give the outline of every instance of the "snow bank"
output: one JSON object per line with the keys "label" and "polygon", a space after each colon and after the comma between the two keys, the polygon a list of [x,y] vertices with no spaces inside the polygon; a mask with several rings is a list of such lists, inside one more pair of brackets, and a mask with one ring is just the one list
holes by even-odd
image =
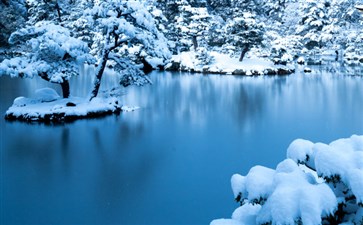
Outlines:
{"label": "snow bank", "polygon": [[93,98],[90,102],[88,99],[76,97],[65,98],[61,98],[56,91],[50,88],[36,90],[34,98],[19,97],[15,99],[12,106],[6,111],[5,118],[9,120],[35,121],[52,122],[57,122],[70,121],[81,118],[92,118],[120,112],[121,111],[133,111],[139,108],[138,107],[122,106],[116,97],[101,97]]}
{"label": "snow bank", "polygon": [[266,224],[293,224],[300,223],[310,225],[331,223],[338,224],[362,224],[363,220],[363,136],[354,135],[349,138],[336,140],[328,145],[321,143],[313,143],[307,140],[297,139],[290,144],[287,151],[287,159],[278,164],[275,170],[260,166],[253,167],[245,177],[238,174],[233,175],[231,180],[232,188],[235,198],[242,206],[236,209],[231,219],[221,219],[212,221],[211,225],[227,225],[236,224],[243,225]]}
{"label": "snow bank", "polygon": [[280,65],[274,65],[272,61],[261,58],[247,58],[240,62],[238,58],[232,58],[226,54],[222,54],[214,51],[206,53],[209,55],[201,57],[202,52],[194,51],[187,52],[182,52],[178,55],[174,55],[171,61],[173,61],[165,68],[168,70],[178,70],[191,72],[210,73],[222,74],[245,75],[279,75],[290,74],[294,72],[294,68],[292,67]]}

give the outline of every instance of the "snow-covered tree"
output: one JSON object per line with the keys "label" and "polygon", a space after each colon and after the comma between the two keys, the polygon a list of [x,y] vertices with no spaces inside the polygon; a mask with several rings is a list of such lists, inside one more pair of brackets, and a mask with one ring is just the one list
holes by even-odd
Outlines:
{"label": "snow-covered tree", "polygon": [[311,48],[317,47],[321,48],[323,44],[322,35],[321,37],[321,32],[325,26],[329,24],[329,19],[327,11],[330,6],[330,2],[325,0],[312,0],[301,3],[302,18],[298,27],[297,28],[296,32],[302,36],[303,36],[303,40],[305,45],[308,49],[313,49]]}
{"label": "snow-covered tree", "polygon": [[62,20],[61,10],[60,7],[59,0],[41,0],[37,1],[31,0],[27,0],[27,4],[29,16],[29,20],[28,23],[31,24],[35,24],[36,22],[43,21],[56,21],[61,22]]}
{"label": "snow-covered tree", "polygon": [[69,85],[69,78],[78,74],[79,66],[86,62],[92,63],[94,58],[88,53],[89,49],[85,43],[71,36],[70,31],[62,26],[56,25],[50,22],[39,22],[32,26],[21,29],[11,34],[9,41],[18,51],[19,56],[3,60],[0,64],[0,75],[9,75],[13,77],[30,78],[38,76],[49,82],[60,84],[62,88],[64,98],[68,98],[70,94]]}
{"label": "snow-covered tree", "polygon": [[10,36],[10,34],[20,27],[25,23],[25,19],[27,15],[27,11],[26,9],[24,0],[2,0],[0,3],[0,47],[9,45],[8,44],[8,39]]}
{"label": "snow-covered tree", "polygon": [[91,99],[97,96],[101,82],[102,76],[107,65],[118,71],[121,75],[120,82],[124,87],[133,84],[140,85],[151,82],[144,74],[142,70],[146,66],[155,68],[159,65],[164,65],[166,60],[170,57],[170,53],[168,49],[167,41],[164,36],[158,29],[153,16],[147,9],[147,4],[137,0],[124,1],[114,0],[108,0],[106,1],[95,1],[93,5],[90,9],[85,9],[84,14],[80,19],[82,26],[86,26],[92,30],[91,53],[96,56],[99,60],[95,75],[94,86],[91,95]]}
{"label": "snow-covered tree", "polygon": [[207,4],[214,9],[219,8],[226,8],[231,7],[231,0],[207,0]]}
{"label": "snow-covered tree", "polygon": [[361,22],[361,14],[355,9],[356,1],[348,0],[335,0],[330,2],[330,6],[328,11],[328,15],[330,19],[330,24],[329,24],[323,28],[323,36],[328,37],[330,42],[335,48],[347,49],[350,46],[356,45],[357,49],[358,48],[362,47],[356,44],[359,35],[362,28]]}
{"label": "snow-covered tree", "polygon": [[237,48],[241,49],[239,60],[242,61],[245,55],[252,47],[259,46],[262,44],[264,31],[263,33],[264,28],[262,24],[258,23],[255,18],[255,15],[249,12],[243,12],[242,14],[234,18],[229,21],[226,27],[227,39],[227,44],[231,44]]}
{"label": "snow-covered tree", "polygon": [[[204,40],[203,36],[207,34],[209,26],[209,22],[210,16],[206,7],[193,7],[189,5],[180,5],[180,15],[176,19],[176,28],[181,38],[180,40],[188,49],[192,45],[195,51],[200,46],[200,42]],[[198,39],[202,37],[202,40],[198,40]]]}
{"label": "snow-covered tree", "polygon": [[265,12],[266,16],[270,18],[270,21],[277,22],[281,22],[281,20],[285,11],[287,0],[267,0],[269,1],[265,1],[263,5],[263,8]]}
{"label": "snow-covered tree", "polygon": [[329,144],[315,143],[306,140],[298,139],[291,143],[287,151],[287,159],[283,161],[274,169],[258,166],[253,167],[245,177],[238,174],[233,175],[231,180],[234,196],[241,206],[234,211],[231,219],[223,219],[212,221],[212,225],[232,225],[282,224],[292,225],[297,224],[311,225],[326,224],[352,224],[359,225],[363,224],[363,136],[354,135],[349,138],[336,140]]}

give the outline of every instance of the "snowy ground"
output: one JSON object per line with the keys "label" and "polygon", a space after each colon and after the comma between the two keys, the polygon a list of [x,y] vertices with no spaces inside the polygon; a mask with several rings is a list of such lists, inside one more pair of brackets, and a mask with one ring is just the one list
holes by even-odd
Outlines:
{"label": "snowy ground", "polygon": [[60,97],[56,91],[50,88],[44,88],[36,91],[34,98],[19,97],[15,99],[12,106],[6,111],[5,118],[9,120],[37,121],[52,122],[57,122],[70,121],[81,118],[92,118],[120,112],[123,111],[132,111],[138,109],[138,107],[134,107],[122,106],[117,98],[113,97],[103,98],[98,97],[93,99],[90,102],[88,99],[76,97],[72,97],[64,99]]}
{"label": "snowy ground", "polygon": [[178,70],[184,71],[206,73],[230,74],[239,75],[275,75],[290,74],[294,72],[294,68],[292,67],[280,65],[274,65],[272,61],[266,59],[260,58],[245,58],[241,63],[238,58],[232,58],[228,55],[219,53],[214,51],[210,53],[210,57],[213,59],[210,64],[204,65],[205,63],[198,59],[198,52],[192,51],[187,52],[183,52],[178,55],[173,55],[172,61],[175,66],[175,63],[180,64]]}

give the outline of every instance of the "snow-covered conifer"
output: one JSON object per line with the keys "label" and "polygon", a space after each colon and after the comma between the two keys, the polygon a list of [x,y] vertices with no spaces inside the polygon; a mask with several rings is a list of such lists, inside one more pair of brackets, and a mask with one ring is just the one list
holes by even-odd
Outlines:
{"label": "snow-covered conifer", "polygon": [[51,22],[39,22],[32,26],[27,27],[14,32],[8,41],[17,48],[20,55],[9,59],[6,59],[0,63],[0,75],[9,75],[13,77],[32,78],[37,75],[50,82],[61,84],[63,92],[63,97],[67,98],[70,94],[69,89],[69,78],[78,74],[79,66],[86,62],[93,63],[93,57],[88,53],[89,49],[85,43],[71,36],[70,31],[62,26],[56,25]]}
{"label": "snow-covered conifer", "polygon": [[0,36],[0,47],[4,46],[8,46],[8,37],[9,39],[11,33],[15,31],[17,29],[24,25],[27,14],[27,11],[25,5],[25,1],[23,0],[10,0],[8,1],[0,1],[0,31],[1,29]]}
{"label": "snow-covered conifer", "polygon": [[82,25],[87,26],[92,30],[91,53],[97,57],[99,61],[96,70],[94,85],[91,96],[91,98],[97,97],[103,73],[107,65],[118,71],[121,75],[120,83],[125,86],[132,84],[142,85],[151,81],[144,75],[142,69],[146,66],[155,68],[160,65],[164,65],[166,60],[170,57],[170,53],[168,49],[168,43],[164,36],[158,29],[153,16],[148,10],[146,3],[138,0],[128,1],[106,0],[108,1],[96,1],[92,7],[84,10],[84,14],[80,19]]}
{"label": "snow-covered conifer", "polygon": [[263,24],[257,22],[253,13],[249,12],[243,12],[228,22],[226,27],[227,39],[227,43],[232,45],[237,48],[240,53],[239,60],[242,61],[246,53],[253,47],[261,45],[263,40],[264,28]]}
{"label": "snow-covered conifer", "polygon": [[330,5],[329,1],[323,0],[318,0],[316,1],[308,1],[301,4],[302,9],[301,10],[303,15],[296,32],[302,36],[303,36],[303,41],[305,45],[308,49],[313,49],[311,48],[317,47],[321,48],[323,44],[323,40],[321,38],[321,32],[325,26],[329,24],[328,12],[328,8]]}

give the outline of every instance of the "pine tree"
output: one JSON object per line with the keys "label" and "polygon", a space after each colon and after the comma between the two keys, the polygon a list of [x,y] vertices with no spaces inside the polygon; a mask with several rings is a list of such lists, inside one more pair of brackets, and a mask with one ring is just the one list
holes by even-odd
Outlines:
{"label": "pine tree", "polygon": [[303,15],[302,19],[297,29],[297,33],[303,36],[303,40],[305,45],[308,49],[312,49],[315,47],[321,48],[323,44],[321,37],[321,33],[324,27],[329,24],[329,20],[328,16],[327,9],[330,5],[329,1],[323,0],[317,0],[315,1],[308,1],[301,4]]}
{"label": "pine tree", "polygon": [[1,32],[0,33],[0,47],[7,46],[9,45],[8,41],[8,37],[9,39],[11,33],[25,24],[25,20],[27,16],[27,11],[25,7],[25,2],[22,0],[3,0],[1,1],[0,2],[0,28]]}
{"label": "pine tree", "polygon": [[264,29],[262,24],[256,22],[255,15],[249,12],[242,12],[238,17],[234,17],[227,25],[226,29],[227,37],[227,43],[231,44],[236,47],[241,48],[241,53],[239,59],[241,61],[243,60],[246,53],[253,47],[262,45]]}
{"label": "pine tree", "polygon": [[99,61],[96,71],[93,89],[91,95],[91,99],[97,96],[101,82],[102,77],[106,66],[110,66],[121,74],[120,82],[124,87],[133,84],[140,85],[151,82],[144,74],[142,69],[150,66],[154,67],[165,64],[165,61],[171,56],[168,50],[167,41],[162,33],[157,28],[154,17],[147,9],[147,4],[137,0],[133,1],[124,1],[108,0],[106,1],[96,1],[92,8],[84,10],[84,15],[79,19],[83,21],[81,24],[86,24],[92,31],[93,35],[90,41],[91,49],[91,53],[94,54]]}
{"label": "pine tree", "polygon": [[13,77],[32,78],[38,76],[47,81],[54,83],[60,84],[62,88],[64,98],[68,98],[70,94],[69,81],[70,77],[78,75],[79,65],[86,62],[93,63],[94,61],[93,57],[88,54],[89,49],[85,43],[73,37],[68,29],[52,23],[48,21],[43,21],[19,30],[15,32],[10,36],[9,41],[18,51],[22,55],[3,60],[0,64],[0,75],[9,75]]}

